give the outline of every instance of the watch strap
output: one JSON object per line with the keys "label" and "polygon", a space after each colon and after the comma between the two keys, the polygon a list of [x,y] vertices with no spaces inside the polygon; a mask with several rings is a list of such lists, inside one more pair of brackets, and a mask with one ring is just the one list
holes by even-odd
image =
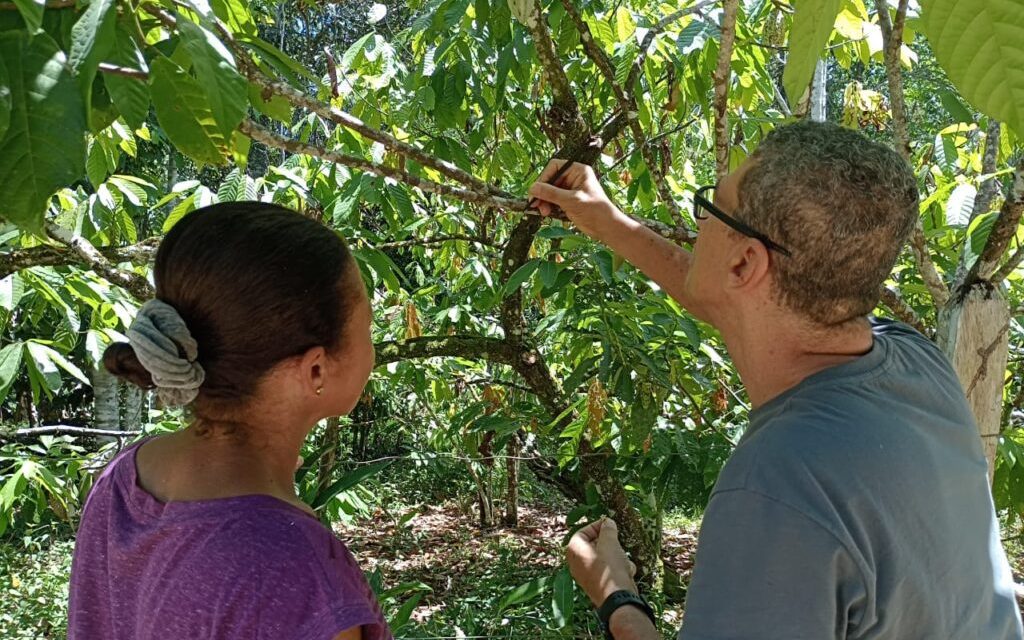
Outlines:
{"label": "watch strap", "polygon": [[641,596],[631,591],[625,590],[619,590],[609,595],[597,610],[598,618],[608,640],[614,640],[610,630],[609,622],[612,615],[620,607],[629,605],[634,606],[644,612],[654,625],[657,626],[655,614],[648,602]]}

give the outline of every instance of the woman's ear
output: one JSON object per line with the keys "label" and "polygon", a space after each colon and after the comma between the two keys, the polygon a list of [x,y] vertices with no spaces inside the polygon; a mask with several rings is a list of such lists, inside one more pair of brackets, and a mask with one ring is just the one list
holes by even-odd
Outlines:
{"label": "woman's ear", "polygon": [[309,390],[311,394],[320,395],[327,379],[328,373],[327,369],[329,365],[326,350],[321,346],[309,348],[303,355],[299,364],[299,373],[301,386]]}

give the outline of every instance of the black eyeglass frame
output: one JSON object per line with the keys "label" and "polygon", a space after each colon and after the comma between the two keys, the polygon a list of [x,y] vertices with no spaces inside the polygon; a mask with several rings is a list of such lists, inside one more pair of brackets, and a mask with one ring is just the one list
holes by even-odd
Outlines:
{"label": "black eyeglass frame", "polygon": [[702,209],[743,235],[759,240],[768,248],[788,257],[792,256],[790,251],[772,240],[764,234],[759,232],[742,222],[725,213],[704,195],[710,190],[715,189],[718,185],[707,185],[697,189],[694,195],[694,206],[693,213],[695,220],[702,220],[707,219],[707,215],[701,213]]}

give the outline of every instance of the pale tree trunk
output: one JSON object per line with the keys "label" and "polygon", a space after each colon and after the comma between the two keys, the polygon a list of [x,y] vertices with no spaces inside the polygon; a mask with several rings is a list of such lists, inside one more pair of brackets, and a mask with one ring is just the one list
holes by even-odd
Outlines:
{"label": "pale tree trunk", "polygon": [[1010,314],[1007,302],[998,289],[985,282],[979,282],[969,288],[964,296],[955,296],[940,313],[936,341],[950,360],[963,387],[975,418],[989,467],[990,481],[994,472],[994,464],[1001,426],[1003,386],[1008,356],[1009,342],[1008,334]]}
{"label": "pale tree trunk", "polygon": [[[992,478],[1001,423],[1003,387],[1008,354],[1010,310],[999,289],[1007,273],[997,267],[1016,231],[1024,205],[1024,162],[1017,169],[1012,188],[977,260],[970,267],[962,262],[950,288],[941,278],[930,255],[919,221],[910,241],[920,273],[938,311],[936,341],[952,363],[973,412]],[[899,59],[909,0],[900,0],[893,20],[889,13],[889,2],[876,0],[891,102],[896,150],[913,165],[902,83],[902,73]],[[991,135],[991,127],[985,155],[985,172],[993,173],[998,135]],[[972,212],[977,216],[981,207],[988,208],[985,201]]]}
{"label": "pale tree trunk", "polygon": [[467,468],[474,483],[476,488],[480,525],[481,529],[488,529],[494,527],[494,513],[492,493],[490,485],[489,478],[481,476],[474,467],[474,462],[467,461]]}
{"label": "pale tree trunk", "polygon": [[816,66],[813,77],[810,94],[810,111],[809,115],[812,121],[819,122],[825,122],[827,119],[827,102],[826,98],[827,74],[827,61],[819,59]]}
{"label": "pale tree trunk", "polygon": [[142,425],[142,417],[143,409],[146,404],[146,392],[140,388],[132,384],[123,384],[123,406],[121,411],[120,420],[121,431],[131,431],[140,429]]}
{"label": "pale tree trunk", "polygon": [[111,374],[101,365],[93,374],[93,385],[94,403],[93,420],[95,428],[100,429],[115,431],[120,429],[120,415],[118,397],[119,384],[117,378]]}

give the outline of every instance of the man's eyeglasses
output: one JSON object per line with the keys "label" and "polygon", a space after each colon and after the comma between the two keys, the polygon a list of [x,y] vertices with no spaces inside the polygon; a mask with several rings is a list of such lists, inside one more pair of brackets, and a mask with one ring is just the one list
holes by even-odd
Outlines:
{"label": "man's eyeglasses", "polygon": [[708,185],[698,189],[694,196],[694,208],[693,212],[695,220],[706,220],[709,214],[714,216],[738,232],[746,236],[761,241],[768,249],[773,250],[783,255],[792,257],[790,251],[773,241],[765,235],[755,230],[749,226],[725,213],[713,203],[713,196],[716,185]]}

